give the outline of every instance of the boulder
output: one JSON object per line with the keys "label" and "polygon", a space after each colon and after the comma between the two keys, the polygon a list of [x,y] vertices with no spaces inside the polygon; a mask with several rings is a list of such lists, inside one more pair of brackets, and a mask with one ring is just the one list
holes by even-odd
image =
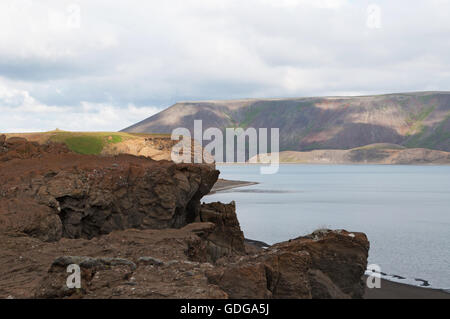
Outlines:
{"label": "boulder", "polygon": [[[102,288],[114,282],[119,282],[127,280],[137,268],[135,263],[126,259],[120,258],[114,258],[106,257],[96,258],[81,256],[63,256],[55,259],[50,268],[38,287],[35,292],[35,298],[48,298],[81,297],[86,294],[88,289],[97,289]],[[67,278],[69,274],[67,271],[69,265],[77,265],[80,269],[81,280],[79,289],[67,286]],[[99,272],[102,272],[102,280],[97,280]]]}
{"label": "boulder", "polygon": [[198,219],[202,222],[209,222],[215,225],[214,231],[208,235],[207,239],[210,245],[208,248],[210,260],[215,261],[224,256],[236,254],[245,254],[244,236],[237,218],[235,201],[228,204],[218,203],[201,204],[200,213]]}
{"label": "boulder", "polygon": [[367,264],[369,243],[365,235],[361,233],[351,233],[344,231],[334,231],[326,230],[275,245],[254,256],[239,259],[239,263],[226,263],[208,272],[208,280],[222,289],[232,298],[313,298],[322,299],[333,298],[337,299],[362,298],[364,291],[364,282],[363,277]]}
{"label": "boulder", "polygon": [[[303,251],[307,252],[311,259],[311,269],[319,270],[322,274],[312,273],[312,282],[316,281],[319,287],[323,281],[319,278],[326,276],[337,286],[332,289],[337,291],[335,288],[352,298],[362,298],[365,287],[362,278],[367,267],[367,261],[370,244],[365,234],[361,233],[351,233],[344,230],[319,230],[307,236],[302,237],[286,242],[274,245],[272,249],[276,249],[290,252]],[[335,293],[330,292],[317,292],[318,298],[327,295],[331,296]]]}

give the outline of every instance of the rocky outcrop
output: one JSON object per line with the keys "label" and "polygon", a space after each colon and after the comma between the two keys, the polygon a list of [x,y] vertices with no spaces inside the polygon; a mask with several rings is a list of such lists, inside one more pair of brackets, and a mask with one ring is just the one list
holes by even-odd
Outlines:
{"label": "rocky outcrop", "polygon": [[236,206],[234,202],[227,204],[217,203],[203,204],[201,207],[198,221],[205,222],[212,222],[215,226],[215,230],[208,238],[208,254],[209,258],[205,258],[209,261],[215,261],[221,257],[234,254],[241,254],[245,253],[244,239],[244,235],[240,227],[236,214]]}
{"label": "rocky outcrop", "polygon": [[361,279],[366,269],[369,246],[366,236],[361,233],[349,233],[345,231],[337,231],[323,230],[304,237],[275,245],[256,255],[239,260],[236,264],[228,263],[211,271],[208,275],[209,282],[218,285],[232,298],[354,298],[362,298],[364,291],[363,283]]}
{"label": "rocky outcrop", "polygon": [[[321,232],[320,237],[315,234],[276,245],[252,255],[230,256],[221,259],[216,263],[192,260],[189,255],[191,242],[204,243],[214,230],[214,223],[194,223],[180,229],[162,230],[134,230],[120,231],[88,241],[83,239],[75,240],[63,239],[56,245],[42,243],[33,243],[43,256],[40,260],[43,264],[33,269],[41,278],[28,293],[40,298],[216,298],[303,298],[362,298],[361,286],[362,277],[366,264],[368,242],[363,234],[340,231]],[[66,284],[68,275],[67,268],[70,264],[78,264],[81,270],[81,289],[69,289]],[[16,277],[25,276],[27,267],[36,255],[36,251],[21,251],[24,257],[21,264],[10,270]],[[18,294],[21,287],[17,284],[8,291]],[[325,251],[315,252],[314,245],[323,246]],[[14,282],[6,277],[0,281],[0,287],[6,281],[10,283]],[[200,251],[203,246],[199,244],[197,253],[207,254],[208,250]],[[75,255],[63,255],[63,251],[69,251]]]}
{"label": "rocky outcrop", "polygon": [[[218,171],[207,165],[178,164],[127,155],[103,157],[73,154],[59,145],[37,145],[20,139],[8,140],[0,138],[1,145],[0,180],[0,272],[0,298],[221,298],[361,298],[363,289],[362,278],[366,266],[369,244],[364,234],[324,230],[264,249],[246,244],[237,218],[235,202],[227,204],[219,203],[200,204],[200,199],[211,190],[218,177]],[[67,266],[77,264],[81,271],[81,289],[67,287]]]}
{"label": "rocky outcrop", "polygon": [[[59,242],[47,243],[28,236],[6,236],[0,233],[0,265],[11,265],[1,269],[3,274],[0,278],[0,298],[11,296],[15,298],[180,298],[228,298],[227,294],[217,286],[208,283],[205,272],[215,267],[212,263],[192,261],[188,256],[189,245],[195,240],[202,241],[201,237],[213,231],[214,225],[210,223],[193,223],[179,229],[149,230],[140,230],[132,229],[121,231],[115,231],[109,234],[91,239],[72,239],[62,238]],[[66,284],[69,274],[66,267],[71,264],[79,265],[81,272],[81,289],[69,289]]]}
{"label": "rocky outcrop", "polygon": [[[351,233],[344,230],[330,231],[332,230],[319,230],[310,235],[273,246],[272,249],[277,249],[290,252],[303,251],[308,253],[311,259],[311,268],[317,271],[312,275],[318,280],[311,280],[312,284],[327,289],[317,289],[313,290],[313,297],[322,298],[330,298],[336,296],[332,291],[340,291],[346,295],[353,298],[361,298],[364,292],[364,286],[362,281],[357,279],[363,275],[366,269],[369,249],[369,243],[365,234],[361,233]],[[330,281],[334,283],[335,287],[330,287],[324,284],[324,277],[329,277],[326,281]]]}
{"label": "rocky outcrop", "polygon": [[[166,161],[157,161],[126,155],[111,157],[100,157],[75,154],[67,151],[61,152],[62,147],[51,144],[42,146],[15,138],[6,140],[7,151],[3,155],[3,159],[9,158],[0,167],[0,177],[2,181],[0,188],[0,230],[19,230],[42,239],[58,240],[61,236],[71,238],[90,238],[116,230],[131,228],[149,229],[178,228],[192,222],[198,217],[200,208],[200,199],[209,192],[217,179],[219,172],[207,165],[177,164]],[[25,224],[20,221],[26,219],[30,212],[35,216],[40,216],[36,222],[32,220]],[[48,228],[63,229],[49,236]],[[21,159],[20,165],[11,159]]]}
{"label": "rocky outcrop", "polygon": [[[29,236],[0,234],[0,265],[11,265],[1,270],[4,275],[0,279],[0,297],[28,298],[32,297],[45,298],[238,298],[361,298],[362,276],[366,265],[368,246],[367,238],[362,234],[343,231],[324,231],[273,246],[266,250],[261,249],[255,254],[233,254],[212,262],[208,241],[214,233],[216,225],[211,223],[192,223],[180,229],[115,231],[107,235],[90,239],[62,239],[55,243],[47,243]],[[71,264],[78,264],[81,270],[81,289],[71,289],[67,287],[67,267]]]}

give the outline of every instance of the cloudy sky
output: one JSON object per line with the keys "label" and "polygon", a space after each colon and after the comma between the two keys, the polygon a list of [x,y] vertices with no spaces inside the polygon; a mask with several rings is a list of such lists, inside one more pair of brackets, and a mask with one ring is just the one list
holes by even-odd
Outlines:
{"label": "cloudy sky", "polygon": [[293,97],[331,95],[346,95],[431,90],[448,90],[450,86],[450,0],[396,1],[332,0],[211,0],[128,1],[115,2],[104,0],[1,0],[0,5],[0,132],[42,131],[56,129],[92,131],[105,130],[119,130],[164,109],[177,101],[258,97]]}

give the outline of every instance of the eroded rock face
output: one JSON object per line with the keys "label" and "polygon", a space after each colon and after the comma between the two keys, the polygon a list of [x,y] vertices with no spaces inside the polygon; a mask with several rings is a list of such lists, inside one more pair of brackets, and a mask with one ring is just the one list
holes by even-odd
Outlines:
{"label": "eroded rock face", "polygon": [[[116,230],[132,228],[149,229],[179,228],[193,221],[198,217],[200,209],[200,199],[209,192],[217,179],[219,172],[212,167],[205,165],[177,164],[166,161],[158,161],[126,155],[111,157],[99,157],[74,154],[67,151],[61,152],[63,148],[53,145],[41,146],[16,137],[12,143],[10,138],[5,143],[8,149],[3,155],[3,159],[8,158],[0,167],[0,178],[3,183],[0,187],[0,230],[19,230],[42,239],[59,240],[58,231],[52,236],[48,236],[48,228],[62,229],[61,236],[71,238],[92,238]],[[39,220],[25,227],[18,220],[26,219],[30,212],[40,215]],[[28,155],[25,157],[16,157],[18,153]]]}
{"label": "eroded rock face", "polygon": [[335,231],[326,230],[275,245],[256,255],[239,259],[238,263],[224,263],[208,273],[209,282],[218,285],[232,298],[337,298],[341,299],[354,298],[362,298],[364,291],[362,277],[366,268],[369,247],[369,243],[365,235],[361,233],[349,233],[345,231]]}
{"label": "eroded rock face", "polygon": [[244,235],[240,227],[238,219],[237,219],[235,202],[231,202],[230,204],[223,204],[219,202],[217,203],[213,203],[201,205],[200,212],[197,220],[201,222],[210,222],[215,225],[215,229],[213,233],[208,236],[208,253],[206,257],[206,261],[215,261],[224,256],[236,254],[241,254],[245,253],[244,239]]}
{"label": "eroded rock face", "polygon": [[27,198],[16,198],[2,199],[0,198],[0,233],[15,233],[17,232],[26,234],[30,236],[38,238],[44,241],[57,241],[62,237],[63,229],[61,220],[55,210],[48,206],[42,205],[31,199]]}
{"label": "eroded rock face", "polygon": [[[366,263],[368,243],[363,234],[354,233],[354,238],[344,231],[328,233],[317,239],[306,237],[275,245],[266,250],[262,249],[256,254],[247,254],[224,256],[215,263],[202,260],[198,257],[208,255],[208,238],[214,233],[216,225],[212,223],[192,223],[180,229],[115,231],[107,235],[90,239],[63,239],[54,243],[47,243],[29,236],[0,234],[0,265],[11,265],[2,269],[3,275],[0,279],[0,298],[11,296],[17,298],[220,298],[361,298],[362,273]],[[68,275],[67,266],[74,263],[81,267],[81,289],[69,289],[66,284]],[[343,279],[335,280],[334,273],[341,275]],[[193,242],[197,243],[195,252],[191,249]],[[313,252],[322,246],[327,248]],[[320,263],[314,262],[319,255]]]}
{"label": "eroded rock face", "polygon": [[[369,242],[365,234],[361,233],[351,233],[344,230],[319,230],[310,235],[286,242],[274,245],[271,249],[277,249],[290,252],[303,251],[308,253],[311,259],[311,268],[320,271],[313,273],[314,283],[317,287],[323,286],[327,289],[315,289],[312,297],[323,298],[331,298],[339,291],[352,298],[362,298],[364,291],[364,283],[357,279],[362,277],[367,267],[367,262],[369,247]],[[330,281],[334,283],[333,292],[325,283],[324,276],[328,277]]]}
{"label": "eroded rock face", "polygon": [[[196,262],[189,259],[187,253],[191,242],[214,231],[214,223],[192,223],[180,229],[152,230],[135,230],[115,231],[110,234],[90,240],[82,239],[63,239],[56,243],[44,243],[30,237],[23,237],[16,239],[15,251],[19,250],[23,257],[21,264],[10,270],[15,280],[5,277],[0,278],[0,297],[7,293],[17,298],[26,297],[49,298],[215,298],[228,298],[227,294],[217,286],[209,283],[205,275],[206,271],[214,268],[213,264],[206,262]],[[67,265],[78,264],[81,271],[81,289],[69,289],[66,284],[68,274]],[[8,239],[0,242],[6,253],[0,259],[3,263],[8,256],[13,247],[8,247]],[[25,281],[26,289],[24,289],[23,279],[31,276],[39,279],[33,282]],[[29,268],[25,265],[32,265],[39,255],[39,264]],[[34,246],[33,250],[25,248]],[[7,291],[3,287],[9,287]],[[71,255],[67,255],[68,250]]]}
{"label": "eroded rock face", "polygon": [[[211,223],[192,223],[181,229],[161,230],[131,230],[114,232],[106,236],[87,241],[63,239],[58,245],[42,244],[37,246],[47,260],[47,268],[41,267],[41,279],[31,291],[39,298],[194,298],[236,298],[240,299],[299,298],[303,299],[318,298],[361,298],[360,284],[365,266],[363,259],[367,256],[368,242],[363,234],[353,233],[355,237],[348,236],[348,231],[329,232],[313,242],[307,236],[273,246],[254,255],[237,255],[224,257],[216,263],[192,260],[190,253],[190,244],[195,240],[200,244],[208,241],[208,237],[214,232],[215,225]],[[68,289],[66,285],[67,273],[66,269],[69,264],[79,264],[82,275],[82,289]],[[321,258],[329,266],[323,267],[315,262],[314,253],[309,253],[310,245],[329,246],[329,250],[325,249]],[[361,260],[361,270],[355,271],[354,260]],[[24,252],[25,260],[32,260],[33,252]],[[57,255],[68,249],[77,255]],[[19,271],[12,269],[16,277],[27,268],[22,266]],[[341,262],[332,266],[337,259],[336,255],[340,255]],[[336,280],[334,274],[344,276],[340,280]],[[208,246],[198,245],[199,250]],[[88,253],[89,257],[79,253]]]}

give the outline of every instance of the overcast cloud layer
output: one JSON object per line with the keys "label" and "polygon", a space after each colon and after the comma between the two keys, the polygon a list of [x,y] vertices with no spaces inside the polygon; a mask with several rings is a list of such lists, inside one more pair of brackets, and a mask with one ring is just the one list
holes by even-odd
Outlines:
{"label": "overcast cloud layer", "polygon": [[51,130],[57,128],[71,130],[119,130],[145,118],[181,100],[228,99],[255,97],[293,97],[327,95],[347,95],[432,90],[448,90],[450,86],[450,0],[396,1],[308,0],[212,0],[124,1],[120,3],[108,1],[20,0],[1,0],[0,8],[0,131],[10,132]]}

